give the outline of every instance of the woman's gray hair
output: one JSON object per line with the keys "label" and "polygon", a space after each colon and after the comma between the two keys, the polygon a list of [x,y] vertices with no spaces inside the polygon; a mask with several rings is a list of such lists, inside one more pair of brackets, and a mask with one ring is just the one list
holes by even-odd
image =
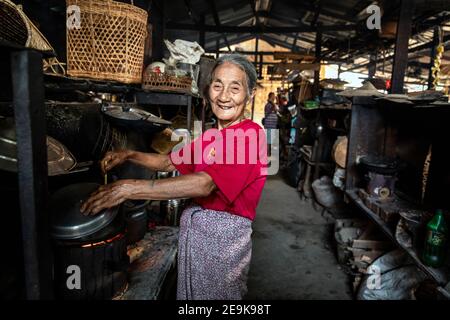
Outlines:
{"label": "woman's gray hair", "polygon": [[208,84],[210,85],[212,82],[212,76],[216,68],[221,65],[227,62],[234,64],[244,71],[246,75],[247,81],[247,98],[250,98],[252,91],[256,88],[257,80],[257,73],[255,68],[253,64],[244,56],[240,54],[236,53],[231,53],[233,54],[228,54],[221,56],[217,59],[215,64],[212,69],[210,74]]}

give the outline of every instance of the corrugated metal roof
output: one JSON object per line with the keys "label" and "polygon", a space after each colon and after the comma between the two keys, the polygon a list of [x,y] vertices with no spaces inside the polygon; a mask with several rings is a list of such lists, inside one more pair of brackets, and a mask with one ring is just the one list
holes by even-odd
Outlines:
{"label": "corrugated metal roof", "polygon": [[[380,38],[377,31],[369,31],[366,26],[366,20],[369,14],[364,10],[370,5],[376,3],[380,6],[383,14],[383,20],[395,19],[398,15],[400,0],[317,0],[311,1],[289,0],[134,0],[134,4],[145,9],[150,9],[152,5],[158,7],[164,1],[165,11],[165,20],[167,24],[185,24],[198,27],[203,16],[206,26],[216,26],[217,22],[223,26],[263,26],[266,32],[259,34],[260,38],[270,43],[282,46],[290,50],[314,52],[315,32],[270,33],[272,27],[297,27],[302,26],[313,27],[319,24],[327,27],[322,36],[322,58],[341,62],[343,69],[363,70],[367,65],[369,53],[384,52],[387,57],[393,54],[393,40]],[[450,0],[416,0],[416,6],[410,47],[420,46],[431,41],[433,36],[431,28],[435,22],[444,23],[450,22]],[[225,38],[230,45],[256,37],[256,34],[246,33],[232,33],[220,34],[216,32],[205,32],[205,46],[206,52],[216,52],[217,46],[222,49],[226,48]],[[185,29],[172,29],[168,27],[164,35],[171,40],[178,38],[193,41],[199,41],[199,32]],[[65,8],[64,1],[54,0],[33,0],[49,7],[64,14]],[[412,60],[419,60],[430,51],[428,47],[410,54]],[[355,25],[354,30],[338,31],[329,26],[348,26]],[[361,57],[362,66],[354,66],[354,60]],[[16,0],[18,3],[27,1]],[[154,10],[150,15],[157,14]],[[130,0],[120,0],[125,3]],[[385,65],[390,63],[388,58]]]}

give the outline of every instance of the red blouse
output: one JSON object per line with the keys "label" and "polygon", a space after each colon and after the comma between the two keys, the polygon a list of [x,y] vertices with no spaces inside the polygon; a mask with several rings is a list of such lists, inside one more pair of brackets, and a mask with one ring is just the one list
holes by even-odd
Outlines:
{"label": "red blouse", "polygon": [[194,199],[196,203],[206,209],[229,212],[253,220],[255,216],[256,210],[267,175],[267,150],[264,130],[257,124],[250,120],[245,120],[239,123],[221,130],[211,129],[206,131],[198,138],[181,149],[170,154],[170,159],[178,171],[182,174],[186,174],[198,172],[205,172],[210,175],[218,189],[208,196]]}

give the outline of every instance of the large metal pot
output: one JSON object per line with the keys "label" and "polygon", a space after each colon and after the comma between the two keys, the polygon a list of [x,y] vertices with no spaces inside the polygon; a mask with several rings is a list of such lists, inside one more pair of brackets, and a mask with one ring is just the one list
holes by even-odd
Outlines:
{"label": "large metal pot", "polygon": [[165,218],[164,217],[165,223],[166,225],[175,226],[179,226],[181,215],[183,211],[186,206],[188,200],[186,199],[168,199],[170,200],[166,200],[160,201],[160,214],[162,214]]}
{"label": "large metal pot", "polygon": [[[119,294],[126,288],[127,280],[126,272],[129,265],[129,258],[127,254],[125,227],[122,217],[118,214],[118,208],[105,210],[94,216],[83,216],[80,211],[81,203],[100,186],[95,183],[80,183],[67,186],[55,192],[50,198],[51,232],[55,257],[55,264],[54,269],[55,279],[56,297],[63,299],[97,299],[108,300]],[[73,276],[78,269],[78,280],[74,282]],[[74,287],[74,283],[78,283],[78,287]]]}
{"label": "large metal pot", "polygon": [[148,220],[147,213],[147,206],[149,203],[149,201],[142,200],[138,201],[133,201],[129,200],[124,203],[122,207],[127,230],[126,234],[127,240],[127,244],[132,244],[142,239],[145,235],[147,231],[147,224]]}
{"label": "large metal pot", "polygon": [[[186,198],[177,199],[160,200],[160,213],[164,218],[164,222],[166,225],[177,226],[179,225],[180,221],[181,214],[186,206],[188,199]],[[156,175],[157,179],[164,179],[174,177],[176,177],[180,175],[179,171],[176,170],[171,172],[165,172],[159,171]]]}
{"label": "large metal pot", "polygon": [[96,215],[83,216],[80,210],[82,203],[101,185],[94,183],[79,183],[67,186],[55,192],[50,198],[51,234],[54,239],[63,240],[73,240],[87,237],[98,232],[110,224],[114,219],[118,212],[118,207],[105,210]]}
{"label": "large metal pot", "polygon": [[365,178],[367,182],[366,189],[367,193],[372,196],[383,199],[389,198],[393,196],[395,189],[395,185],[397,178],[397,173],[399,165],[397,160],[385,157],[380,157],[368,155],[360,158],[359,164],[366,172]]}

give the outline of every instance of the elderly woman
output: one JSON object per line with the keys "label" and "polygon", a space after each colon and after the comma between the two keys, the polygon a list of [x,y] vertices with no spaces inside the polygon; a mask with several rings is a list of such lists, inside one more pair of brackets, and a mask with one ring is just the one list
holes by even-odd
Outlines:
{"label": "elderly woman", "polygon": [[245,57],[235,54],[219,57],[211,73],[207,98],[217,119],[218,128],[207,130],[200,138],[169,155],[147,154],[134,151],[109,152],[102,161],[102,168],[105,172],[122,163],[128,161],[159,171],[169,171],[178,170],[182,176],[154,181],[136,180],[122,180],[100,187],[83,205],[81,209],[84,214],[95,214],[102,210],[119,204],[128,199],[144,199],[161,200],[177,198],[193,198],[195,205],[184,210],[181,218],[178,251],[178,276],[177,299],[241,299],[246,291],[246,281],[251,255],[251,244],[252,222],[266,178],[264,157],[266,153],[264,132],[259,125],[250,120],[244,118],[244,109],[255,96],[257,74],[253,66]]}

